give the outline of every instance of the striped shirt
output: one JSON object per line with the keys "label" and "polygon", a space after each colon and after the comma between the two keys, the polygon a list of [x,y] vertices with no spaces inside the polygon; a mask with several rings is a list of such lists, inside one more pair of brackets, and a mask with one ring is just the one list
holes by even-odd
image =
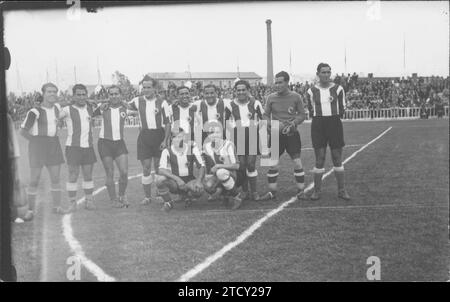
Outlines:
{"label": "striped shirt", "polygon": [[121,140],[124,138],[123,133],[124,126],[127,115],[127,110],[124,106],[120,106],[116,108],[111,107],[107,106],[109,107],[105,111],[101,110],[99,106],[92,115],[96,116],[101,115],[102,119],[101,130],[100,128],[99,138],[115,141]]}
{"label": "striped shirt", "polygon": [[194,123],[199,121],[198,110],[198,105],[190,103],[186,108],[178,105],[179,104],[174,104],[169,107],[169,112],[168,116],[169,116],[170,123],[175,124],[173,123],[178,123],[181,128],[187,133],[192,133],[194,130]]}
{"label": "striped shirt", "polygon": [[68,134],[66,142],[66,146],[73,146],[85,148],[93,147],[92,126],[93,109],[91,105],[87,104],[86,106],[80,107],[72,105],[65,107],[61,110],[60,117],[64,119],[67,126]]}
{"label": "striped shirt", "polygon": [[235,100],[229,103],[225,110],[225,120],[231,120],[236,128],[236,123],[240,122],[242,127],[249,127],[251,121],[256,122],[256,123],[263,119],[264,110],[259,100],[251,100],[245,103],[241,103]]}
{"label": "striped shirt", "polygon": [[159,129],[163,128],[168,121],[168,109],[169,105],[165,100],[154,98],[150,100],[143,96],[133,98],[129,103],[132,109],[138,111],[139,115],[140,123],[140,129]]}
{"label": "striped shirt", "polygon": [[184,150],[177,150],[173,145],[163,150],[160,159],[159,168],[170,170],[172,174],[181,177],[190,176],[194,176],[194,162],[198,167],[204,167],[204,162],[200,152],[195,143],[191,143],[187,144],[184,144]]}
{"label": "striped shirt", "polygon": [[344,112],[345,97],[345,93],[342,86],[332,83],[331,87],[325,88],[316,85],[312,86],[306,93],[308,109],[311,117],[332,116],[343,116]]}
{"label": "striped shirt", "polygon": [[225,140],[223,145],[217,150],[214,147],[214,141],[209,142],[205,144],[203,151],[203,158],[205,162],[206,166],[207,173],[209,173],[212,167],[217,164],[233,164],[237,163],[234,144],[230,140]]}
{"label": "striped shirt", "polygon": [[204,126],[208,122],[217,122],[224,127],[225,109],[228,106],[229,100],[218,99],[215,104],[209,105],[206,100],[198,101],[199,111],[199,116],[201,123]]}
{"label": "striped shirt", "polygon": [[25,119],[21,125],[21,128],[26,130],[33,136],[46,136],[53,137],[57,135],[58,118],[60,114],[61,108],[59,104],[56,104],[50,108],[48,108],[41,106],[33,108],[28,111]]}

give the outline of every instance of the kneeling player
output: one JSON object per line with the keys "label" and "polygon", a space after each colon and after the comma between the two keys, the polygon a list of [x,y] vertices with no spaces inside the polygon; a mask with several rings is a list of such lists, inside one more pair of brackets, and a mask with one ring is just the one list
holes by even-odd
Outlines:
{"label": "kneeling player", "polygon": [[[171,143],[167,148],[162,151],[159,167],[159,174],[156,179],[156,183],[158,190],[158,194],[164,201],[163,210],[170,211],[173,207],[173,202],[170,193],[181,195],[188,206],[191,202],[191,198],[199,198],[204,192],[202,183],[205,173],[205,166],[198,147],[194,143],[189,140],[189,134],[179,127],[173,127],[171,131]],[[194,162],[199,170],[197,178],[194,175]]]}
{"label": "kneeling player", "polygon": [[210,134],[206,140],[203,150],[203,157],[204,157],[208,174],[205,178],[204,185],[205,190],[214,197],[217,197],[222,191],[233,198],[233,210],[237,209],[242,205],[242,200],[239,196],[238,187],[242,177],[238,177],[238,173],[240,165],[236,159],[234,144],[231,141],[223,139],[223,133],[222,128],[217,126],[212,128]]}

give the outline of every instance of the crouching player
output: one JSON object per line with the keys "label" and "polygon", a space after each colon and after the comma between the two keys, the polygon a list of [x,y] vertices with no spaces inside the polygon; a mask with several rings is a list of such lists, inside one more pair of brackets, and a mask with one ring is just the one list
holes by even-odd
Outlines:
{"label": "crouching player", "polygon": [[[129,204],[125,196],[128,180],[128,151],[123,138],[124,124],[127,117],[127,108],[121,98],[121,91],[120,87],[113,85],[108,90],[109,102],[101,105],[93,112],[93,116],[101,116],[102,122],[98,143],[98,152],[102,161],[106,174],[106,186],[113,208],[119,208],[128,207]],[[117,198],[114,180],[114,161],[119,169],[120,176],[119,181],[119,195]]]}
{"label": "crouching player", "polygon": [[213,196],[217,196],[222,192],[231,197],[233,201],[232,209],[235,210],[241,206],[242,200],[239,195],[238,187],[242,181],[241,173],[238,173],[240,165],[236,158],[235,149],[234,144],[230,141],[223,138],[223,131],[220,125],[210,126],[210,133],[205,142],[203,150],[203,157],[205,161],[207,173],[204,182],[204,190]]}
{"label": "crouching player", "polygon": [[[171,143],[162,152],[159,167],[159,173],[156,177],[156,183],[158,190],[158,194],[164,201],[163,210],[167,212],[173,208],[173,201],[170,193],[181,195],[181,199],[185,201],[187,207],[191,202],[191,198],[197,198],[201,196],[204,191],[202,183],[205,173],[205,165],[198,147],[189,139],[190,135],[181,128],[176,126],[171,128]],[[194,175],[194,162],[199,170],[197,178]]]}

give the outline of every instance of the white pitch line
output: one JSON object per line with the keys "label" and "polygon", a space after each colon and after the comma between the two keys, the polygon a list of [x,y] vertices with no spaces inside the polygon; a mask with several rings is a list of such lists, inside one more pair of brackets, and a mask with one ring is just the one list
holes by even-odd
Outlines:
{"label": "white pitch line", "polygon": [[[88,258],[86,256],[79,241],[75,238],[73,234],[73,230],[71,224],[71,220],[72,214],[65,214],[62,219],[63,235],[71,250],[74,255],[86,269],[96,277],[98,281],[116,281],[114,277],[111,276],[104,272],[101,268]],[[103,186],[93,192],[93,196],[95,196],[106,188],[106,186]],[[131,176],[128,179],[130,180],[141,176],[142,174]],[[80,198],[77,202],[77,204],[81,204],[85,198]]]}
{"label": "white pitch line", "polygon": [[[247,229],[242,233],[233,241],[227,244],[222,248],[218,251],[208,257],[202,262],[181,276],[177,281],[185,282],[188,281],[200,273],[222,257],[228,252],[237,246],[242,243],[254,233],[258,229],[271,217],[282,211],[286,207],[297,200],[296,197],[293,197],[287,201],[286,201],[276,208],[272,210],[254,223]],[[370,145],[376,141],[393,128],[389,127],[379,135],[349,156],[343,163],[344,164],[350,160]],[[323,179],[332,173],[333,169],[331,169],[323,175]],[[306,192],[312,189],[314,185],[312,183],[305,189],[305,193]]]}

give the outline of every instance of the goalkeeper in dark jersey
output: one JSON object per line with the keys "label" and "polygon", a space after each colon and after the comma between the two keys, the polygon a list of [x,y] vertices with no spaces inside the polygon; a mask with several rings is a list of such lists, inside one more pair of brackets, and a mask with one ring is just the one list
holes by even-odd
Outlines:
{"label": "goalkeeper in dark jersey", "polygon": [[[294,92],[289,89],[289,82],[290,78],[287,72],[282,71],[275,75],[275,85],[277,92],[270,94],[267,99],[264,116],[267,121],[268,128],[275,127],[279,128],[278,137],[278,157],[274,160],[274,156],[271,157],[270,168],[267,174],[269,192],[262,196],[260,200],[267,200],[276,199],[279,158],[286,151],[295,163],[294,174],[297,186],[297,199],[305,199],[304,171],[300,157],[301,153],[301,141],[297,126],[301,124],[306,118],[303,101],[300,95]],[[276,138],[271,134],[270,141],[270,148],[271,152],[276,152]]]}

